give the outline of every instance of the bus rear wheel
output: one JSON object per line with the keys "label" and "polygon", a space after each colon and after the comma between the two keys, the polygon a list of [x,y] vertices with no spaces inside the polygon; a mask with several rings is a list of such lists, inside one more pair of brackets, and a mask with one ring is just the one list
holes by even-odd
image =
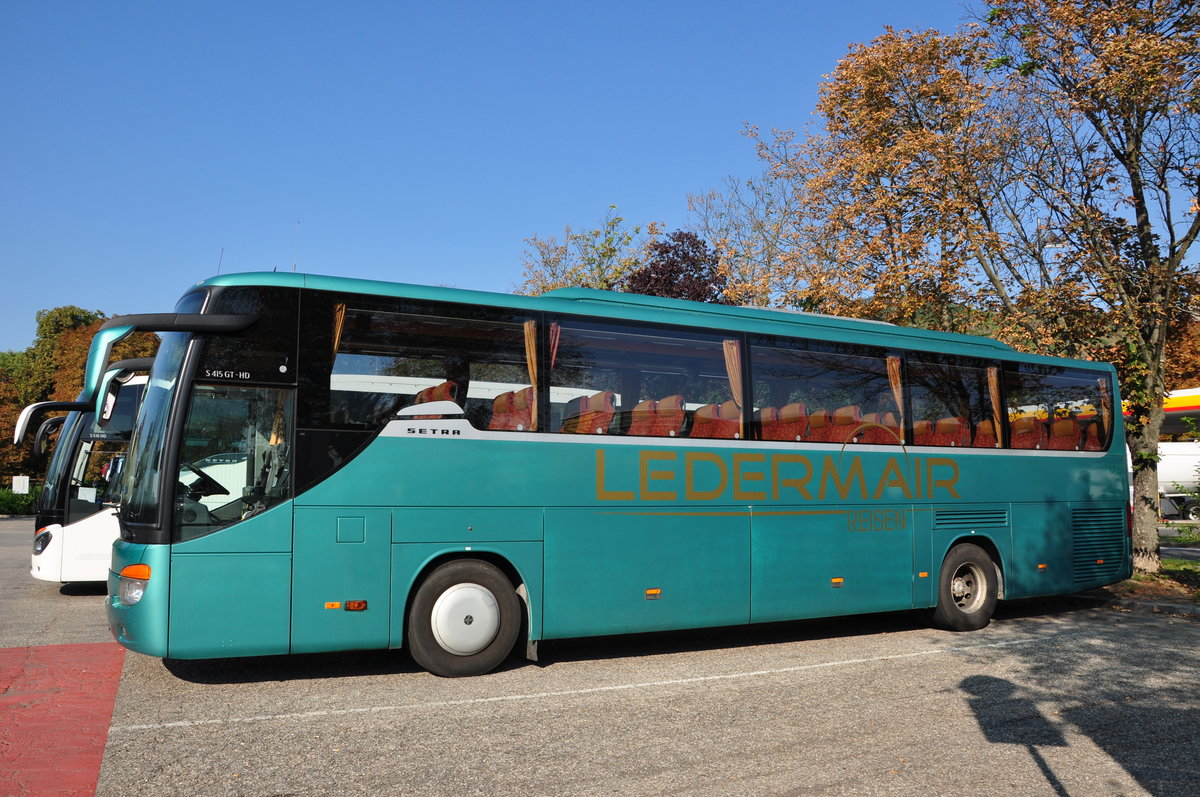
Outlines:
{"label": "bus rear wheel", "polygon": [[408,617],[407,639],[411,656],[420,666],[439,676],[458,677],[484,674],[494,669],[508,657],[514,646],[521,627],[520,601],[511,582],[498,568],[482,560],[462,559],[445,563],[434,570],[421,584],[412,602]]}
{"label": "bus rear wheel", "polygon": [[982,629],[989,624],[996,604],[998,588],[996,567],[988,553],[978,546],[967,542],[953,547],[943,562],[939,578],[938,600],[933,619],[935,625],[944,629],[958,631],[970,631]]}

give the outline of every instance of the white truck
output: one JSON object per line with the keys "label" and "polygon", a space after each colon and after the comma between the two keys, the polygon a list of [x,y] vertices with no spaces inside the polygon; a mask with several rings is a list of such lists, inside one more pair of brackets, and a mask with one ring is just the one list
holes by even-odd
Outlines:
{"label": "white truck", "polygon": [[1160,511],[1165,515],[1176,515],[1185,520],[1200,520],[1200,441],[1159,442],[1159,454],[1158,473],[1160,500]]}

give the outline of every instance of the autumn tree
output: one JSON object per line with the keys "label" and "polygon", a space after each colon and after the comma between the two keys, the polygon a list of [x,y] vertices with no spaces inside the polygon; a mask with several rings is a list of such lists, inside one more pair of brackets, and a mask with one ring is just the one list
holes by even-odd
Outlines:
{"label": "autumn tree", "polygon": [[[47,400],[71,401],[76,399],[82,388],[84,370],[92,338],[108,316],[98,311],[87,311],[72,305],[37,312],[38,327],[34,343],[24,351],[0,353],[0,429],[12,431],[22,408],[30,403]],[[18,448],[8,442],[0,446],[0,475],[41,473],[45,466],[44,459],[35,455],[28,444]],[[150,333],[136,333],[113,347],[111,361],[152,356],[157,348],[158,338]]]}
{"label": "autumn tree", "polygon": [[798,172],[788,167],[796,156],[794,135],[782,133],[763,145],[773,148],[769,160],[774,165],[750,179],[726,178],[724,188],[688,196],[688,206],[698,233],[711,243],[718,256],[720,271],[726,279],[725,297],[731,304],[748,304],[766,307],[776,305],[802,305],[806,309],[818,309],[801,297],[792,271],[781,266],[790,246],[791,232],[803,217],[799,199],[799,187],[792,177]]}
{"label": "autumn tree", "polygon": [[718,254],[693,232],[677,230],[667,235],[665,239],[652,242],[646,248],[647,261],[644,265],[630,273],[625,280],[623,288],[626,292],[714,303],[725,303],[724,291],[727,279],[720,271]]}
{"label": "autumn tree", "polygon": [[54,390],[54,375],[56,355],[63,335],[71,330],[90,325],[105,318],[103,312],[85,310],[73,305],[36,311],[37,324],[34,342],[27,350],[18,356],[15,373],[18,390],[18,399],[23,405],[48,399]]}
{"label": "autumn tree", "polygon": [[1168,342],[1166,353],[1166,372],[1164,378],[1166,389],[1170,391],[1176,390],[1193,389],[1200,387],[1200,320],[1192,317],[1181,324],[1181,328],[1174,332]]}
{"label": "autumn tree", "polygon": [[565,226],[562,238],[534,236],[525,240],[527,247],[522,256],[524,273],[522,282],[515,290],[519,293],[537,295],[560,287],[586,287],[617,291],[631,272],[640,267],[645,260],[645,248],[660,235],[661,226],[656,221],[644,226],[629,226],[617,212],[617,205],[611,205],[600,227],[579,231]]}
{"label": "autumn tree", "polygon": [[1162,421],[1166,344],[1194,296],[1195,267],[1188,253],[1200,230],[1200,52],[1194,3],[1183,0],[989,0],[985,19],[952,35],[889,31],[868,45],[854,46],[821,87],[818,109],[825,125],[809,133],[788,160],[775,155],[781,133],[759,138],[760,153],[776,175],[796,185],[805,214],[791,226],[782,263],[797,297],[834,311],[945,329],[993,334],[1025,350],[1114,361],[1131,414],[1125,427],[1135,478],[1134,559],[1139,570],[1158,570],[1156,449]]}

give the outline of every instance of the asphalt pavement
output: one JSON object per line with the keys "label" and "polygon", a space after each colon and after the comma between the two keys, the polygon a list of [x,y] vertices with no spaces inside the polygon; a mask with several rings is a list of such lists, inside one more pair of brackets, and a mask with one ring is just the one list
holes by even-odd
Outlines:
{"label": "asphalt pavement", "polygon": [[[1117,611],[1070,599],[1002,603],[994,622],[982,631],[961,635],[931,629],[925,611],[749,627],[543,643],[540,663],[513,660],[490,676],[442,680],[418,670],[402,651],[183,662],[124,653],[96,782],[96,794],[215,795],[627,795],[918,795],[978,792],[1002,795],[1187,795],[1200,793],[1200,766],[1193,749],[1200,732],[1200,623],[1193,618]],[[99,588],[60,588],[28,577],[30,529],[0,519],[0,580],[9,608],[0,618],[0,648],[77,649],[76,642],[111,650]],[[62,727],[64,739],[79,728]]]}

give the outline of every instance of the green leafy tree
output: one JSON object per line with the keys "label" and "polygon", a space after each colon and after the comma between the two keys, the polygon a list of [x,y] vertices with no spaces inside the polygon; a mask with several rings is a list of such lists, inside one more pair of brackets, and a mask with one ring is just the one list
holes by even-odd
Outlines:
{"label": "green leafy tree", "polygon": [[523,254],[524,280],[516,289],[518,293],[536,295],[562,287],[587,287],[608,290],[618,290],[628,275],[644,262],[646,246],[660,235],[660,225],[654,221],[645,226],[629,226],[617,212],[617,205],[611,205],[601,226],[578,232],[569,226],[565,227],[561,240],[555,237],[542,238],[536,235],[526,240],[527,248]]}
{"label": "green leafy tree", "polygon": [[91,325],[105,318],[103,312],[85,310],[72,304],[36,312],[37,327],[34,342],[19,360],[15,373],[19,401],[25,404],[49,399],[54,390],[54,378],[57,351],[62,337],[67,331]]}

